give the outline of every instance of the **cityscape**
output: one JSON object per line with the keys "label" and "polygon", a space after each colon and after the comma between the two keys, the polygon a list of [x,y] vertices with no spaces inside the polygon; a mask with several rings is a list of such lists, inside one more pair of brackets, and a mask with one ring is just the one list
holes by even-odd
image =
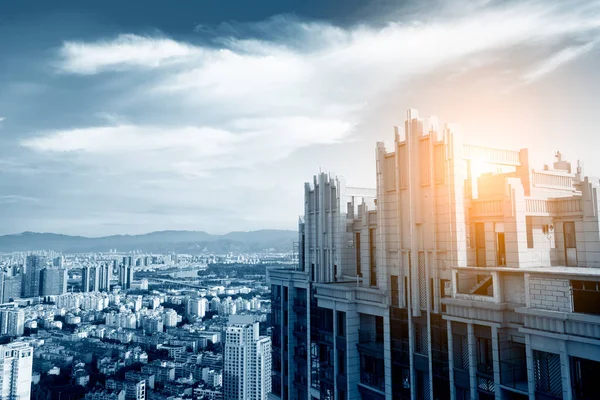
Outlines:
{"label": "cityscape", "polygon": [[0,3],[0,41],[0,400],[597,400],[600,394],[600,267],[600,121],[600,1],[323,0],[245,2],[241,0],[208,1],[108,0],[100,2],[26,0]]}

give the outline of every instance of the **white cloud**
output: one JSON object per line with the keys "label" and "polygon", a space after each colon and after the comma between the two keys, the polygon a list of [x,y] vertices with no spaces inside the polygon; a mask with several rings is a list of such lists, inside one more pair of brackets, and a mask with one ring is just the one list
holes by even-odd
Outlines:
{"label": "white cloud", "polygon": [[243,119],[232,121],[229,129],[218,129],[209,127],[175,126],[147,126],[123,125],[66,130],[49,132],[21,141],[22,145],[36,151],[69,152],[83,154],[82,162],[101,163],[109,164],[119,159],[117,168],[147,171],[168,171],[187,176],[204,176],[206,172],[215,169],[238,167],[245,167],[271,162],[287,156],[297,149],[315,144],[329,144],[341,141],[351,129],[351,125],[337,120],[317,119],[302,117],[287,117],[283,118]]}
{"label": "white cloud", "polygon": [[[458,17],[409,23],[395,22],[380,28],[357,26],[345,29],[324,23],[306,22],[279,17],[271,21],[251,25],[249,30],[263,34],[263,39],[251,37],[216,37],[217,47],[207,47],[160,37],[121,35],[114,39],[95,42],[66,42],[60,50],[60,71],[76,74],[94,74],[114,70],[146,71],[150,73],[142,86],[135,86],[127,95],[159,112],[163,104],[176,104],[181,121],[143,123],[144,115],[135,115],[137,122],[127,116],[108,113],[96,114],[114,126],[97,126],[49,132],[23,141],[23,145],[39,151],[81,152],[93,156],[81,161],[107,163],[114,157],[136,159],[118,163],[121,168],[147,167],[151,159],[151,169],[159,168],[186,175],[203,174],[211,169],[235,166],[247,166],[284,157],[303,147],[346,140],[372,100],[404,80],[464,60],[460,68],[478,65],[481,53],[517,46],[534,46],[579,34],[597,34],[600,23],[589,10],[584,16],[575,7],[571,11],[534,4],[511,4],[507,6],[486,8]],[[526,81],[538,79],[552,70],[591,49],[590,45],[566,48],[524,76]],[[210,120],[208,125],[197,121]],[[160,73],[151,72],[160,67]]]}
{"label": "white cloud", "polygon": [[79,74],[93,74],[108,70],[121,70],[134,67],[145,67],[152,68],[180,62],[200,54],[200,48],[166,38],[159,38],[145,37],[132,34],[123,34],[114,39],[92,43],[78,42],[65,42],[60,51],[61,61],[58,65],[59,69],[64,72]]}
{"label": "white cloud", "polygon": [[[562,43],[564,49],[535,68],[509,62],[501,65],[503,71],[510,70],[505,80],[531,75],[535,80],[588,50],[571,46],[573,42],[594,41],[600,29],[600,3],[587,3],[585,13],[577,6],[561,8],[541,2],[526,4],[511,3],[471,8],[463,14],[454,9],[451,16],[421,15],[421,22],[396,21],[381,27],[366,26],[340,27],[325,23],[299,21],[284,17],[227,31],[204,29],[204,33],[215,35],[212,47],[163,37],[121,35],[116,38],[89,42],[74,41],[65,43],[59,50],[58,71],[74,75],[98,75],[99,81],[113,84],[110,101],[100,102],[89,123],[77,128],[46,130],[21,141],[22,145],[47,157],[85,167],[82,189],[104,199],[104,192],[135,193],[141,205],[164,199],[156,208],[181,207],[177,199],[225,210],[224,215],[287,215],[294,200],[301,207],[302,199],[288,194],[282,187],[301,187],[290,179],[305,179],[306,168],[313,172],[325,159],[331,168],[341,168],[345,153],[325,155],[298,173],[299,163],[284,159],[299,149],[312,158],[310,146],[348,141],[380,100],[407,88],[404,84],[432,72],[445,76],[482,69],[485,65],[510,58],[513,52],[541,54],[541,60]],[[284,196],[288,199],[275,206],[268,196]],[[462,101],[459,87],[452,101]],[[364,169],[367,175],[374,164],[370,161]],[[140,187],[139,182],[152,182],[151,187]],[[118,78],[113,74],[100,74],[119,70]],[[368,161],[352,159],[356,165]]]}
{"label": "white cloud", "polygon": [[591,51],[595,44],[591,42],[584,45],[569,47],[558,52],[545,60],[528,72],[522,76],[522,80],[527,83],[531,83],[538,80],[562,66]]}
{"label": "white cloud", "polygon": [[4,117],[0,117],[0,122],[2,122],[6,119]]}

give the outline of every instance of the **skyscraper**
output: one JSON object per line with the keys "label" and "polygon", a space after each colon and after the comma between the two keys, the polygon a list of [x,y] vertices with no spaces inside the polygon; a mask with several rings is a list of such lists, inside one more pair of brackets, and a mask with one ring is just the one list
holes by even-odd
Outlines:
{"label": "skyscraper", "polygon": [[0,400],[30,400],[33,355],[33,348],[26,343],[20,342],[14,342],[9,344],[0,346],[0,362],[2,369],[2,374],[0,374]]}
{"label": "skyscraper", "polygon": [[67,280],[68,276],[67,269],[63,268],[46,268],[42,270],[42,296],[46,296],[63,294],[67,292]]}
{"label": "skyscraper", "polygon": [[13,276],[4,276],[3,281],[2,302],[5,303],[12,301],[21,297],[22,290],[22,286],[23,274],[17,274]]}
{"label": "skyscraper", "polygon": [[120,266],[119,273],[119,283],[122,289],[129,289],[131,286],[132,281],[133,283],[133,266],[127,262]]}
{"label": "skyscraper", "polygon": [[224,357],[225,363],[223,380],[225,400],[265,400],[271,391],[271,341],[269,337],[259,335],[259,323],[254,321],[254,317],[250,315],[235,315],[230,317],[226,331],[225,344],[225,353]]}
{"label": "skyscraper", "polygon": [[272,294],[273,398],[305,399],[584,399],[597,397],[595,379],[600,369],[600,257],[599,180],[583,176],[557,153],[553,168],[530,169],[527,149],[509,150],[467,145],[448,126],[441,133],[431,118],[427,128],[415,110],[409,110],[404,130],[397,129],[392,151],[379,142],[376,154],[376,191],[346,187],[341,180],[320,173],[305,189],[305,213],[299,224],[299,263],[296,269],[272,269],[267,272]]}
{"label": "skyscraper", "polygon": [[46,265],[46,257],[35,255],[30,255],[26,257],[25,271],[23,281],[23,297],[27,298],[40,296],[41,292],[41,271]]}

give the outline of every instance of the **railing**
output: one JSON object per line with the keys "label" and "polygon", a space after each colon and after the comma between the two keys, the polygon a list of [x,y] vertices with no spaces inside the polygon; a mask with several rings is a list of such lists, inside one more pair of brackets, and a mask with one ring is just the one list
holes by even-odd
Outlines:
{"label": "railing", "polygon": [[297,323],[294,323],[293,332],[293,334],[305,336],[307,333],[307,329],[305,325]]}
{"label": "railing", "polygon": [[333,344],[333,333],[329,332],[321,331],[319,333],[319,341],[329,344]]}
{"label": "railing", "polygon": [[561,175],[551,172],[533,171],[531,176],[533,185],[536,186],[549,187],[563,189],[573,189],[573,176],[567,175]]}
{"label": "railing", "polygon": [[306,300],[296,299],[298,298],[294,299],[293,306],[294,308],[305,309],[307,308],[307,304]]}
{"label": "railing", "polygon": [[359,343],[384,342],[383,341],[383,333],[381,332],[375,332],[367,330],[363,330],[359,329],[358,334],[359,332]]}
{"label": "railing", "polygon": [[508,362],[500,361],[500,372],[501,384],[509,387],[523,389],[527,390],[527,370],[525,360],[520,364],[513,364]]}
{"label": "railing", "polygon": [[509,165],[520,166],[520,155],[519,151],[500,149],[464,144],[463,147],[463,159],[474,159],[492,163]]}
{"label": "railing", "polygon": [[582,212],[580,197],[570,197],[568,198],[553,198],[545,200],[543,199],[526,199],[526,210],[527,214],[540,216],[578,213]]}
{"label": "railing", "polygon": [[385,391],[385,379],[383,375],[384,374],[380,374],[372,372],[368,372],[362,369],[361,368],[360,383],[365,385],[376,389],[381,391]]}
{"label": "railing", "polygon": [[492,200],[473,200],[471,203],[471,214],[474,216],[490,216],[503,215],[503,200],[490,199]]}
{"label": "railing", "polygon": [[347,301],[349,302],[356,301],[366,302],[378,305],[388,305],[388,294],[390,291],[385,292],[377,289],[358,286],[353,282],[352,283],[334,284],[327,284],[327,286],[320,286],[316,288],[316,296],[321,297]]}

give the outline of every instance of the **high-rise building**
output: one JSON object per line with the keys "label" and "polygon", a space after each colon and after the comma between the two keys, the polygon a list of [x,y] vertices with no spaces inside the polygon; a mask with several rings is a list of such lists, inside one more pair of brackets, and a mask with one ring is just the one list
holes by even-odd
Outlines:
{"label": "high-rise building", "polygon": [[576,399],[595,398],[594,379],[600,370],[600,231],[600,181],[582,176],[581,168],[573,169],[559,152],[552,168],[530,169],[527,150],[504,150],[466,144],[448,127],[439,133],[434,117],[425,126],[415,110],[410,110],[403,130],[397,128],[393,149],[389,151],[379,142],[376,155],[376,201],[372,201],[372,191],[344,186],[343,181],[321,174],[305,187],[305,211],[299,225],[299,265],[294,269],[272,269],[267,272],[272,291],[273,398],[290,399]]}
{"label": "high-rise building", "polygon": [[271,390],[271,341],[269,337],[259,335],[259,323],[254,321],[253,315],[238,315],[230,317],[225,336],[225,361],[223,377],[224,395],[224,400],[266,400]]}
{"label": "high-rise building", "polygon": [[26,257],[25,271],[22,282],[23,286],[23,297],[27,298],[40,296],[41,292],[41,271],[46,265],[46,257],[35,255],[30,255]]}
{"label": "high-rise building", "polygon": [[110,284],[112,277],[112,265],[108,263],[104,263],[98,267],[99,272],[98,276],[99,282],[97,286],[97,291],[110,291]]}
{"label": "high-rise building", "polygon": [[67,269],[63,268],[46,268],[42,270],[42,288],[41,295],[46,296],[63,294],[67,292],[67,285],[68,273]]}
{"label": "high-rise building", "polygon": [[22,289],[22,283],[23,275],[17,274],[13,276],[4,275],[3,279],[2,302],[7,303],[15,300],[21,297]]}
{"label": "high-rise building", "polygon": [[22,336],[24,332],[25,315],[24,310],[13,307],[4,307],[0,309],[0,335],[15,337]]}
{"label": "high-rise building", "polygon": [[119,273],[119,283],[122,289],[127,289],[131,288],[131,284],[134,279],[134,274],[133,265],[129,264],[131,257],[129,257],[128,262],[120,266]]}
{"label": "high-rise building", "polygon": [[63,267],[64,259],[64,257],[62,256],[58,256],[53,259],[53,266],[56,267]]}
{"label": "high-rise building", "polygon": [[0,400],[30,400],[32,370],[33,356],[33,349],[29,344],[21,342],[14,342],[0,346],[0,362],[2,370],[2,374],[0,374]]}

